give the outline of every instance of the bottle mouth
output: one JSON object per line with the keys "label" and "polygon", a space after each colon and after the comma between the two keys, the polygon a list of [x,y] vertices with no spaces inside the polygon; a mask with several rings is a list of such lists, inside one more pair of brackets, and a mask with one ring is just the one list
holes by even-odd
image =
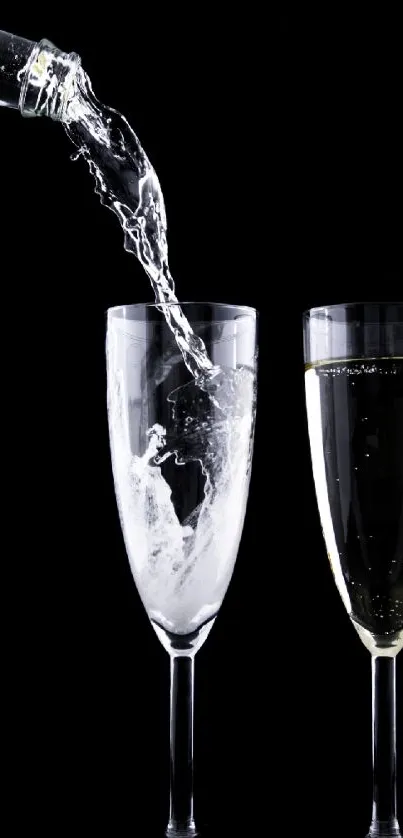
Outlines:
{"label": "bottle mouth", "polygon": [[34,47],[26,65],[20,72],[24,74],[19,101],[19,109],[22,115],[27,117],[42,116],[47,116],[57,121],[63,121],[66,111],[67,104],[71,97],[71,89],[78,70],[81,65],[81,58],[75,53],[66,53],[60,50],[50,41],[43,39]]}

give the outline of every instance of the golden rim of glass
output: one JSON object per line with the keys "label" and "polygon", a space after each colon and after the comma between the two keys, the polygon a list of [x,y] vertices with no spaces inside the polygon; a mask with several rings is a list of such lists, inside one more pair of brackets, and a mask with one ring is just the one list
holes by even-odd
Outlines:
{"label": "golden rim of glass", "polygon": [[384,301],[373,300],[359,301],[317,306],[303,310],[303,318],[313,314],[321,312],[330,312],[338,309],[345,310],[359,307],[374,306],[382,307],[397,306],[403,306],[403,301],[388,300]]}

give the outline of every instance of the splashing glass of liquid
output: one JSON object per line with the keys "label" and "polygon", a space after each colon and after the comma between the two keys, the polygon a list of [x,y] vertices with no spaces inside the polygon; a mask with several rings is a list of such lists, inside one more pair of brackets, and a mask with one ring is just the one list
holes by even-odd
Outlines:
{"label": "splashing glass of liquid", "polygon": [[257,317],[253,308],[209,303],[179,303],[168,262],[167,225],[164,201],[158,177],[131,126],[122,114],[98,101],[78,55],[62,53],[46,40],[35,45],[0,32],[0,53],[7,57],[7,76],[2,103],[19,108],[25,116],[47,116],[61,123],[75,148],[74,159],[85,159],[102,204],[116,214],[123,231],[124,247],[138,258],[150,282],[156,303],[109,309],[106,341],[108,414],[114,482],[122,530],[133,576],[150,621],[171,659],[171,793],[167,836],[195,836],[196,828],[193,813],[193,689],[194,657],[213,625],[231,579],[242,533],[250,479],[256,409]]}
{"label": "splashing glass of liquid", "polygon": [[107,350],[108,415],[115,489],[127,553],[139,594],[156,633],[171,657],[171,802],[167,836],[196,836],[193,808],[193,679],[195,654],[205,640],[217,616],[232,575],[242,532],[250,479],[256,403],[256,315],[255,310],[224,305],[184,303],[182,307],[194,334],[201,338],[210,356],[221,371],[213,388],[200,386],[190,373],[162,311],[158,305],[116,307],[108,311]]}

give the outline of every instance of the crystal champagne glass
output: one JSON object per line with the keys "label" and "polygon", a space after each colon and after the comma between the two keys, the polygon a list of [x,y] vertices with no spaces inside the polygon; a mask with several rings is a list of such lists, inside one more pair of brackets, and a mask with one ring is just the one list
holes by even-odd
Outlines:
{"label": "crystal champagne glass", "polygon": [[323,534],[334,579],[352,624],[372,658],[373,722],[373,808],[369,837],[400,836],[396,807],[396,698],[395,677],[396,657],[403,645],[403,303],[352,303],[312,309],[304,314],[305,387],[309,436],[314,480]]}
{"label": "crystal champagne glass", "polygon": [[191,374],[182,345],[178,346],[169,312],[165,303],[110,308],[107,317],[107,383],[110,442],[115,490],[126,549],[136,586],[154,630],[171,658],[170,721],[170,813],[166,834],[172,838],[197,835],[193,812],[193,733],[194,657],[212,628],[232,576],[243,527],[250,478],[255,418],[256,388],[256,312],[250,308],[208,303],[180,303],[181,309],[195,335],[202,339],[216,374],[208,380]]}

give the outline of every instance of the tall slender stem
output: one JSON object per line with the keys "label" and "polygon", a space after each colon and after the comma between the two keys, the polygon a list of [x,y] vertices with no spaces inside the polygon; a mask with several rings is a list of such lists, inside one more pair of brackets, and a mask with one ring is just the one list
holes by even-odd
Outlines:
{"label": "tall slender stem", "polygon": [[401,838],[396,815],[396,686],[395,682],[396,664],[396,658],[379,656],[372,658],[372,710],[373,732],[373,803],[372,820],[368,838],[380,838],[384,836],[392,836],[396,838]]}
{"label": "tall slender stem", "polygon": [[166,835],[170,838],[189,838],[197,835],[193,814],[193,723],[194,701],[194,656],[172,655],[171,660],[170,724],[170,815]]}

